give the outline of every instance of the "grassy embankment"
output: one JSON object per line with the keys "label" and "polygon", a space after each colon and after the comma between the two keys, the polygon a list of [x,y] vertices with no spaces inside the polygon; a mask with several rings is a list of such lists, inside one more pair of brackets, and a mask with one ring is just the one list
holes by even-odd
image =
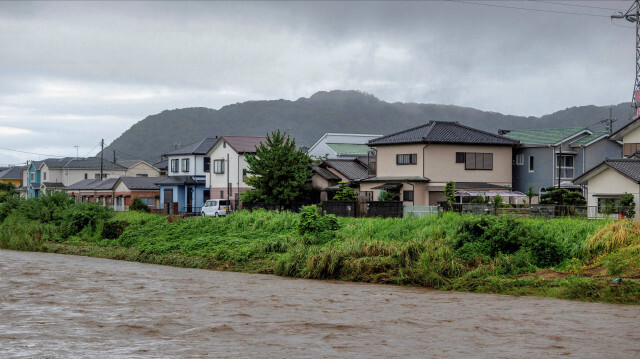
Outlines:
{"label": "grassy embankment", "polygon": [[0,248],[84,255],[178,266],[282,275],[303,278],[330,279],[423,286],[446,290],[540,296],[595,301],[636,304],[640,301],[640,225],[627,220],[617,222],[580,219],[517,219],[467,216],[449,213],[421,218],[393,219],[365,218],[338,218],[339,229],[332,230],[313,223],[312,217],[301,230],[301,215],[260,211],[252,213],[241,211],[224,218],[173,218],[133,212],[117,214],[94,205],[51,204],[27,204],[25,200],[9,210],[0,204]]}

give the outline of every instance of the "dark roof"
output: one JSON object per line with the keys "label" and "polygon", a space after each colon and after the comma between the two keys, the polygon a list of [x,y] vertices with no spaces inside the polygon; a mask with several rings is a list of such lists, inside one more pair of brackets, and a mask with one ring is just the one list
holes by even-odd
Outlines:
{"label": "dark roof", "polygon": [[224,136],[219,139],[219,141],[223,140],[227,142],[238,154],[245,153],[256,153],[256,147],[260,145],[260,143],[266,143],[267,138],[258,136]]}
{"label": "dark roof", "polygon": [[609,138],[612,140],[622,140],[622,137],[629,133],[640,126],[640,118],[631,121],[619,129],[615,132],[611,134]]}
{"label": "dark roof", "polygon": [[218,140],[218,137],[212,138],[209,137],[193,143],[187,145],[166,153],[165,152],[164,156],[194,154],[192,155],[205,155],[213,146]]}
{"label": "dark roof", "polygon": [[623,158],[619,159],[607,159],[598,165],[573,180],[573,183],[578,184],[586,183],[587,180],[607,168],[611,168],[626,177],[637,183],[640,183],[640,158]]}
{"label": "dark roof", "polygon": [[325,179],[328,180],[340,181],[342,179],[341,178],[332,172],[327,169],[320,166],[319,164],[314,163],[310,165],[310,166],[313,172]]}
{"label": "dark roof", "polygon": [[161,170],[167,170],[168,168],[168,160],[165,160],[158,162],[152,165],[155,167]]}
{"label": "dark roof", "polygon": [[63,188],[66,190],[109,190],[113,189],[115,184],[118,180],[118,178],[110,178],[105,180],[95,179],[85,179],[65,187]]}
{"label": "dark roof", "polygon": [[326,160],[322,165],[323,167],[326,166],[333,168],[340,173],[350,180],[360,179],[369,177],[369,172],[366,166],[355,160],[330,159],[332,160]]}
{"label": "dark roof", "polygon": [[0,171],[0,178],[3,179],[22,179],[22,168],[17,166],[3,170],[5,171]]}
{"label": "dark roof", "polygon": [[430,182],[430,179],[420,176],[378,176],[380,177],[375,177],[358,180],[357,182]]}
{"label": "dark roof", "polygon": [[159,188],[158,183],[158,178],[150,177],[121,177],[120,180],[131,190],[158,190]]}
{"label": "dark roof", "polygon": [[419,143],[454,144],[504,145],[514,146],[518,144],[518,141],[499,135],[465,126],[456,122],[436,121],[430,121],[429,123],[416,127],[381,137],[367,142],[371,146]]}
{"label": "dark roof", "polygon": [[41,184],[48,188],[61,188],[65,185],[59,182],[44,182]]}
{"label": "dark roof", "polygon": [[[98,157],[82,158],[67,157],[58,159],[54,158],[46,159],[43,161],[39,161],[39,164],[36,164],[36,161],[33,162],[35,167],[38,168],[42,162],[50,169],[99,169],[101,160]],[[126,168],[107,160],[102,160],[102,168],[106,170],[126,170]]]}
{"label": "dark roof", "polygon": [[167,185],[192,185],[205,184],[205,181],[203,180],[194,179],[192,176],[169,176],[171,177],[157,178],[155,183],[160,186]]}

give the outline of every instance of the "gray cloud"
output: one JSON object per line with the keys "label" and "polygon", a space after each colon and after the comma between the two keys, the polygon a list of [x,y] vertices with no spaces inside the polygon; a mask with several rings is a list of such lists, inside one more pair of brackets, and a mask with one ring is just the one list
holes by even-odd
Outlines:
{"label": "gray cloud", "polygon": [[[615,11],[526,1],[488,2],[484,4],[595,14],[603,17],[577,16],[444,1],[404,2],[0,2],[0,131],[0,146],[34,152],[34,148],[64,155],[75,152],[74,144],[88,150],[104,136],[107,143],[145,116],[167,109],[198,106],[217,108],[227,104],[251,100],[306,97],[319,90],[354,89],[369,92],[386,101],[445,103],[520,115],[541,115],[576,105],[617,103],[629,100],[634,78],[634,29],[614,26],[608,17]],[[0,164],[26,161],[28,155],[0,150]],[[606,1],[588,4],[625,11],[630,1]]]}

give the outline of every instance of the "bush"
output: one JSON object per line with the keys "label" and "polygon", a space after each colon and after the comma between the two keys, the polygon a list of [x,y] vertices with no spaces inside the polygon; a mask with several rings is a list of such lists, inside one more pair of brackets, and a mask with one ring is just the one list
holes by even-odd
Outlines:
{"label": "bush", "polygon": [[130,223],[124,220],[112,220],[104,223],[102,233],[102,237],[106,239],[116,239],[120,237],[124,231],[130,224]]}
{"label": "bush", "polygon": [[354,189],[348,186],[346,182],[340,182],[339,185],[339,189],[336,193],[333,199],[336,200],[351,201],[355,200],[356,195]]}
{"label": "bush", "polygon": [[143,203],[141,199],[137,197],[134,197],[130,206],[129,209],[133,211],[150,213],[151,211],[149,207],[144,203]]}
{"label": "bush", "polygon": [[396,195],[393,193],[389,192],[385,190],[381,190],[378,196],[378,201],[395,201],[396,199]]}
{"label": "bush", "polygon": [[99,228],[99,224],[102,224],[113,216],[113,210],[110,208],[101,206],[95,203],[79,203],[74,206],[68,208],[62,212],[62,217],[61,232],[62,238],[67,238],[86,230],[92,235]]}
{"label": "bush", "polygon": [[494,258],[501,254],[513,254],[521,250],[528,250],[532,258],[532,263],[540,267],[548,267],[562,262],[568,255],[568,251],[559,238],[545,238],[538,229],[525,223],[509,217],[472,217],[463,220],[453,247],[461,258],[469,262],[480,261],[486,261],[490,258]]}
{"label": "bush", "polygon": [[339,225],[336,216],[331,214],[327,215],[325,211],[321,216],[316,205],[303,206],[300,212],[300,221],[298,227],[300,234],[316,234],[328,231],[333,231],[339,229]]}

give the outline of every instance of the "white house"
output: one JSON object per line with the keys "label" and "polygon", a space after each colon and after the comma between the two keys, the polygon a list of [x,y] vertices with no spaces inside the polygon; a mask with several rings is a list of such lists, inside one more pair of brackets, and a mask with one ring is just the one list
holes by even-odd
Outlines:
{"label": "white house", "polygon": [[222,136],[217,141],[210,149],[207,154],[211,162],[210,170],[206,179],[206,187],[210,189],[211,197],[213,200],[219,198],[232,200],[232,206],[235,210],[238,206],[239,194],[251,188],[245,183],[248,167],[245,157],[245,153],[256,153],[256,147],[262,142],[266,142],[266,137],[242,136]]}

